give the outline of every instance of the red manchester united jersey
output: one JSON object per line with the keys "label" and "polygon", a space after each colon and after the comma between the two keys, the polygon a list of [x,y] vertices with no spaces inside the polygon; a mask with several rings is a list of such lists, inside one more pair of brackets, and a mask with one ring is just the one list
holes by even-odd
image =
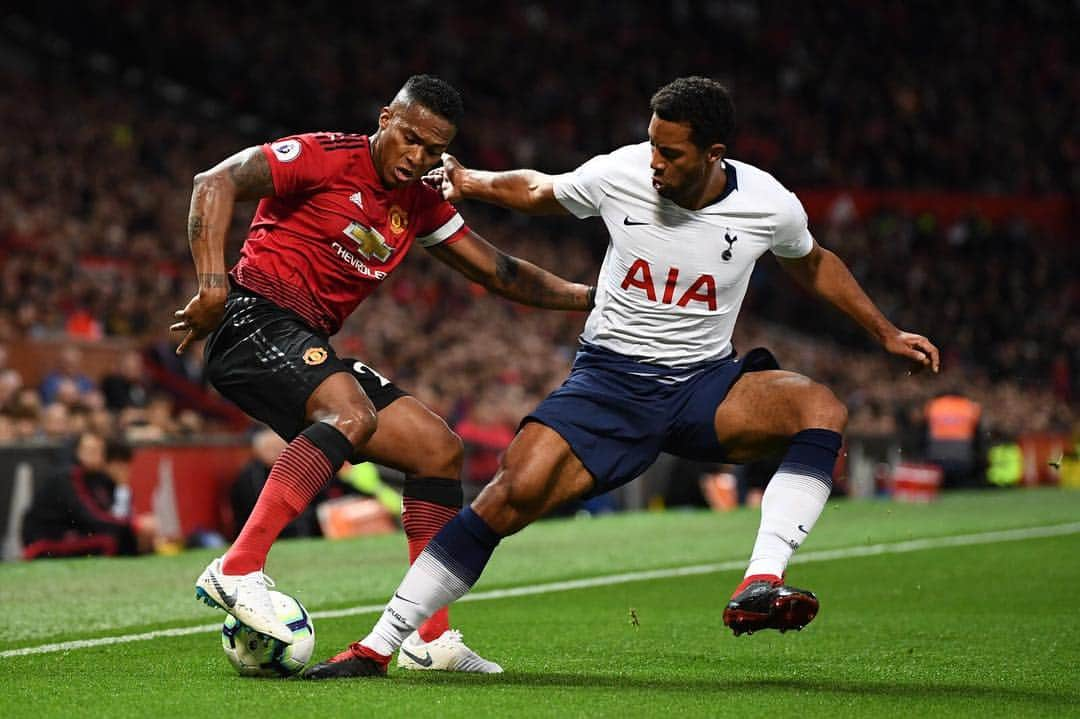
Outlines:
{"label": "red manchester united jersey", "polygon": [[383,187],[373,164],[367,135],[339,133],[314,133],[288,137],[261,147],[271,167],[275,194],[260,201],[238,262],[230,273],[237,283],[298,314],[315,329],[330,335],[338,331],[347,316],[397,267],[415,240],[425,247],[460,239],[466,227],[458,212],[436,191],[417,181],[392,190]]}

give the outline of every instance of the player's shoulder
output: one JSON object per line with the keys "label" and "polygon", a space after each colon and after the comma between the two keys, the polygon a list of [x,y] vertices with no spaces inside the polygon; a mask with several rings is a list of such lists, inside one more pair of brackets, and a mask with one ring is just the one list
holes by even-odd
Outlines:
{"label": "player's shoulder", "polygon": [[364,135],[352,133],[324,131],[290,134],[268,143],[269,149],[277,160],[284,163],[291,163],[302,158],[306,160],[317,159],[333,162],[346,162],[356,153],[368,151],[368,138]]}
{"label": "player's shoulder", "polygon": [[770,173],[754,165],[725,157],[724,163],[735,173],[738,193],[743,201],[771,211],[776,214],[788,214],[797,210],[802,211],[801,204],[792,192]]}
{"label": "player's shoulder", "polygon": [[640,175],[643,165],[646,169],[651,160],[651,147],[648,141],[637,143],[620,147],[601,157],[606,157],[610,168],[613,172]]}
{"label": "player's shoulder", "polygon": [[306,134],[302,137],[310,138],[309,141],[316,143],[325,151],[352,151],[367,150],[369,139],[367,135],[360,133],[352,133],[336,131],[319,131]]}
{"label": "player's shoulder", "polygon": [[770,173],[756,166],[746,162],[725,157],[724,163],[734,169],[738,179],[738,189],[752,194],[769,195],[778,195],[790,192],[779,180]]}
{"label": "player's shoulder", "polygon": [[640,169],[641,158],[648,158],[650,145],[647,142],[623,146],[606,153],[593,156],[580,165],[576,171],[577,174],[609,174],[632,169]]}
{"label": "player's shoulder", "polygon": [[601,189],[606,194],[612,194],[620,190],[627,190],[639,184],[648,184],[649,170],[649,142],[631,145],[623,146],[604,154],[594,156],[578,167],[575,171],[561,177],[566,181],[588,185]]}
{"label": "player's shoulder", "polygon": [[611,155],[621,161],[637,163],[642,158],[651,158],[651,144],[648,140],[640,142],[622,146],[612,151]]}

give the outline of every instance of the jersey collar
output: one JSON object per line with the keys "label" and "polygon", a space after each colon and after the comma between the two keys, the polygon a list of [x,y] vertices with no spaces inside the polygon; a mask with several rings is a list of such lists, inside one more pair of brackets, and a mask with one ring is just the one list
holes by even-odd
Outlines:
{"label": "jersey collar", "polygon": [[738,182],[737,173],[735,167],[721,159],[723,169],[725,170],[725,186],[721,194],[715,199],[702,208],[703,210],[714,206],[724,200],[733,192],[738,189]]}

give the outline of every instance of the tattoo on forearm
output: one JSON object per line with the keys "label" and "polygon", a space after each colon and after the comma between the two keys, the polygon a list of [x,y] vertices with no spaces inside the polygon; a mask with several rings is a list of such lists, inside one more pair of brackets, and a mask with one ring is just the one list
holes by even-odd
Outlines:
{"label": "tattoo on forearm", "polygon": [[228,288],[228,278],[226,274],[222,273],[200,273],[198,276],[199,288],[203,289]]}
{"label": "tattoo on forearm", "polygon": [[588,309],[581,304],[588,299],[582,297],[579,285],[570,284],[538,267],[500,252],[496,260],[496,277],[497,287],[501,294],[513,300],[537,307],[557,309]]}
{"label": "tattoo on forearm", "polygon": [[188,219],[188,231],[189,243],[202,238],[205,227],[204,221],[202,215],[198,213],[192,213]]}
{"label": "tattoo on forearm", "polygon": [[518,278],[519,263],[517,258],[509,256],[500,252],[496,260],[496,276],[501,285],[507,286],[513,284]]}

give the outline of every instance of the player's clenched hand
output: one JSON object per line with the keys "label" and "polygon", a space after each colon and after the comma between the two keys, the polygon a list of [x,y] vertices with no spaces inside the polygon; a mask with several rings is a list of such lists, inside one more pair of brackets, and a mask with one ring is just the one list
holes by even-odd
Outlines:
{"label": "player's clenched hand", "polygon": [[442,158],[443,165],[432,170],[424,176],[423,181],[433,188],[440,191],[446,201],[455,202],[462,198],[460,183],[465,169],[461,163],[453,156],[448,153],[443,153]]}
{"label": "player's clenched hand", "polygon": [[201,291],[193,297],[183,309],[177,310],[174,314],[176,321],[170,326],[171,331],[188,331],[176,350],[176,354],[183,354],[188,345],[209,335],[220,323],[224,314],[227,293],[223,290],[212,289]]}
{"label": "player's clenched hand", "polygon": [[930,369],[936,374],[939,370],[939,352],[936,346],[924,336],[912,333],[900,331],[895,335],[887,339],[884,343],[885,349],[891,353],[908,358],[915,363],[915,371],[921,371],[925,369]]}

